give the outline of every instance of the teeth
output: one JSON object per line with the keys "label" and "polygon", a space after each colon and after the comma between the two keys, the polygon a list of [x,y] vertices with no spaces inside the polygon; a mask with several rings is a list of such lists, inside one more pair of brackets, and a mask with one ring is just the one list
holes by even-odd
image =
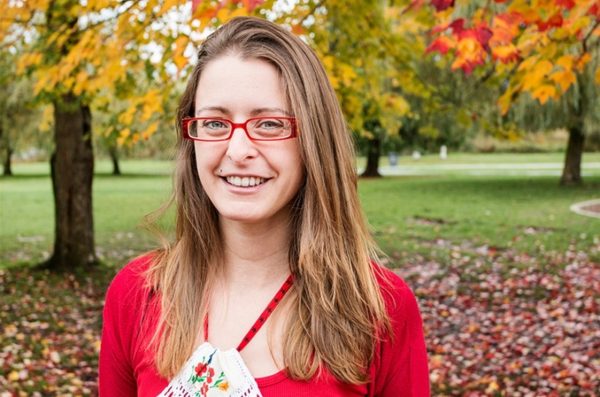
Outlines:
{"label": "teeth", "polygon": [[257,177],[247,177],[231,176],[226,177],[227,182],[235,186],[244,187],[251,187],[259,185],[265,182],[265,178]]}

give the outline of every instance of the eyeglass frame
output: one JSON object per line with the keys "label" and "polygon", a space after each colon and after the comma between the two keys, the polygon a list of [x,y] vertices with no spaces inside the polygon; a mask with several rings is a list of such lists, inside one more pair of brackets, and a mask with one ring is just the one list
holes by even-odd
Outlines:
{"label": "eyeglass frame", "polygon": [[[297,121],[295,117],[281,116],[262,116],[258,117],[252,117],[241,123],[235,123],[228,119],[221,117],[186,117],[182,119],[182,130],[184,138],[195,141],[206,142],[221,142],[230,140],[235,130],[241,128],[247,136],[249,140],[265,142],[286,140],[294,138],[298,136],[297,127]],[[249,122],[262,119],[281,119],[290,121],[292,127],[290,135],[283,138],[267,139],[253,138],[248,131],[247,126]],[[218,139],[203,139],[192,137],[189,133],[189,124],[197,120],[208,120],[223,121],[229,123],[231,126],[231,130],[226,138]]]}

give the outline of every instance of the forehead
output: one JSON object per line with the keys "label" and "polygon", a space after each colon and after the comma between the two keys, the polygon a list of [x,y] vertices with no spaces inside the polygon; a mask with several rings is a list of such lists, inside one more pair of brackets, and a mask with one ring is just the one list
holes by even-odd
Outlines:
{"label": "forehead", "polygon": [[244,59],[237,55],[225,55],[209,62],[201,73],[195,96],[195,109],[200,110],[206,108],[222,108],[233,114],[245,114],[259,108],[278,108],[289,112],[285,97],[284,86],[279,72],[275,66],[264,60],[254,58]]}

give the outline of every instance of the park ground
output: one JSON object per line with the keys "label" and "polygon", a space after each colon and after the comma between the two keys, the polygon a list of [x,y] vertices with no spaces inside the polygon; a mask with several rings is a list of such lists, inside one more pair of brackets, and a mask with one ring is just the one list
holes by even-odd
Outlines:
{"label": "park ground", "polygon": [[[594,396],[600,388],[600,219],[576,215],[568,209],[573,203],[600,198],[600,153],[585,153],[583,166],[584,186],[565,188],[558,185],[562,155],[558,153],[531,154],[455,155],[444,161],[429,155],[417,161],[401,157],[398,167],[382,162],[383,179],[363,179],[358,183],[361,200],[375,237],[386,255],[381,260],[404,277],[417,295],[422,312],[429,353],[433,396]],[[95,395],[102,309],[105,289],[115,273],[128,259],[157,245],[156,237],[142,228],[143,217],[169,198],[171,163],[152,161],[127,161],[122,164],[124,176],[110,176],[108,162],[98,162],[94,184],[94,212],[98,256],[104,264],[86,272],[67,276],[35,270],[30,266],[46,258],[51,249],[53,221],[52,196],[47,163],[15,164],[16,177],[0,179],[0,306],[0,396]],[[169,211],[159,227],[168,231],[172,223]]]}

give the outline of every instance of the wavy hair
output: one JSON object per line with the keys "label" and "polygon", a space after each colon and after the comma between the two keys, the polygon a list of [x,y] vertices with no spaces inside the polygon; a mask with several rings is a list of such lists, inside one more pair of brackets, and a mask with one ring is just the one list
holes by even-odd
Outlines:
{"label": "wavy hair", "polygon": [[200,76],[208,63],[222,56],[235,55],[245,59],[259,59],[274,65],[279,72],[289,106],[300,127],[299,142],[305,171],[305,181],[291,204],[292,233],[289,246],[289,261],[294,280],[294,292],[284,335],[283,357],[289,376],[295,379],[309,380],[325,367],[340,381],[352,384],[368,383],[368,369],[381,331],[391,330],[372,260],[377,260],[377,249],[371,238],[359,203],[353,144],[335,93],[317,56],[304,42],[276,24],[255,17],[240,17],[232,20],[212,33],[200,47],[196,64],[180,102],[177,115],[178,141],[172,201],[176,206],[176,234],[174,242],[157,251],[146,275],[149,286],[160,294],[161,314],[153,339],[156,350],[155,362],[159,373],[166,377],[173,377],[192,353],[196,341],[189,335],[196,335],[207,309],[205,299],[223,258],[218,213],[201,186],[196,168],[193,143],[181,137],[181,120],[194,114],[194,100]]}

